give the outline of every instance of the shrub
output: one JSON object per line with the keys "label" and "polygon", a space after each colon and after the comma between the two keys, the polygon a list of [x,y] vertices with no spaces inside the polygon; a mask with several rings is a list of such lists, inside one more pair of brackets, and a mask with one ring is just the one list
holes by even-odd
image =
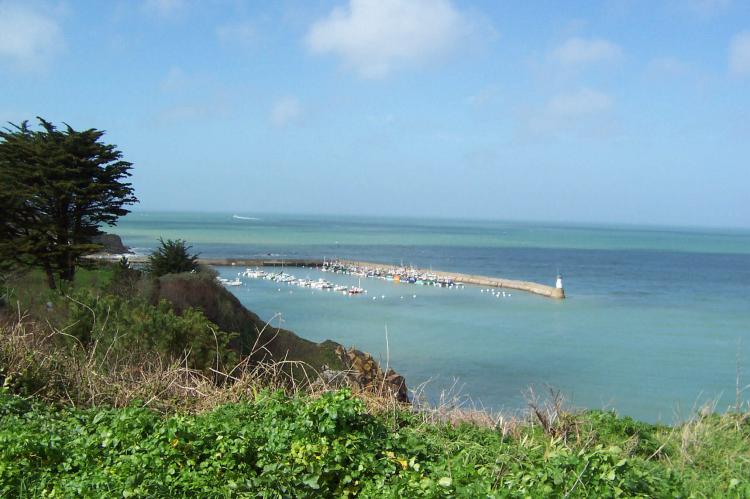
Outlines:
{"label": "shrub", "polygon": [[142,274],[139,270],[133,268],[130,264],[127,257],[123,255],[112,267],[112,276],[108,288],[111,293],[126,297],[132,297],[138,293],[138,283],[140,282]]}
{"label": "shrub", "polygon": [[147,270],[156,277],[172,273],[177,273],[198,271],[197,254],[190,254],[191,246],[188,246],[185,241],[181,239],[173,240],[169,239],[165,241],[160,237],[160,246],[149,256],[149,260],[147,266]]}
{"label": "shrub", "polygon": [[187,357],[188,366],[195,369],[206,370],[233,364],[236,360],[236,355],[229,347],[230,342],[237,334],[222,331],[205,317],[201,311],[189,307],[177,315],[168,302],[161,300],[154,306],[141,299],[135,298],[128,299],[112,295],[97,296],[88,291],[84,290],[73,294],[70,309],[71,327],[65,331],[86,345],[101,344],[100,352],[116,358],[144,352],[155,353],[175,360],[183,356]]}

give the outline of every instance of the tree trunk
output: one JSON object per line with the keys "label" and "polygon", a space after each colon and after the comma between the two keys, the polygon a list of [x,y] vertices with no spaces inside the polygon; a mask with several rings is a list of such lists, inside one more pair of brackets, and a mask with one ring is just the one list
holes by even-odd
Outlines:
{"label": "tree trunk", "polygon": [[68,251],[65,257],[63,268],[63,279],[70,282],[74,281],[75,269],[75,259],[72,254],[72,252]]}
{"label": "tree trunk", "polygon": [[55,290],[56,289],[56,285],[54,273],[52,269],[49,265],[45,265],[44,268],[47,277],[47,281],[48,285],[51,290]]}

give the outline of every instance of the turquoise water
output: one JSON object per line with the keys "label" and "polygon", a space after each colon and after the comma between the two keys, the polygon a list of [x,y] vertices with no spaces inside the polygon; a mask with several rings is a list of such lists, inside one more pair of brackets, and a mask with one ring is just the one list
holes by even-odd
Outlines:
{"label": "turquoise water", "polygon": [[[750,231],[636,227],[614,227],[526,223],[237,214],[254,220],[235,218],[231,214],[137,213],[127,216],[114,231],[139,252],[147,253],[159,237],[185,239],[205,256],[345,257],[388,263],[409,263],[424,267],[553,283],[558,269],[563,272],[568,300],[556,301],[518,292],[507,298],[495,298],[473,286],[462,289],[431,288],[363,279],[368,296],[353,297],[253,280],[233,290],[246,306],[262,316],[317,342],[328,338],[372,353],[405,375],[412,389],[426,382],[425,392],[431,399],[453,386],[479,406],[515,411],[524,405],[523,391],[531,385],[542,391],[547,384],[561,390],[576,406],[613,408],[644,420],[669,422],[689,415],[694,406],[715,399],[720,410],[734,403],[738,366],[743,386],[750,384]],[[332,277],[311,269],[293,269],[297,277]],[[241,269],[223,268],[219,272],[229,277]],[[353,277],[336,276],[343,283],[357,284]],[[750,388],[742,394],[748,400]]]}

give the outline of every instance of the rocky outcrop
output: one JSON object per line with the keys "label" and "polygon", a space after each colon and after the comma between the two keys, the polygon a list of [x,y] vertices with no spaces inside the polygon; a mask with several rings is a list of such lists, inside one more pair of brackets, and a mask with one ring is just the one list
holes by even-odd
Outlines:
{"label": "rocky outcrop", "polygon": [[401,402],[409,402],[405,378],[390,368],[384,373],[379,363],[369,354],[352,348],[346,349],[339,344],[335,350],[345,367],[343,372],[348,380],[364,390],[392,397]]}
{"label": "rocky outcrop", "polygon": [[99,253],[106,254],[123,254],[132,253],[130,249],[124,245],[119,235],[104,233],[102,233],[92,238],[92,243],[103,246]]}

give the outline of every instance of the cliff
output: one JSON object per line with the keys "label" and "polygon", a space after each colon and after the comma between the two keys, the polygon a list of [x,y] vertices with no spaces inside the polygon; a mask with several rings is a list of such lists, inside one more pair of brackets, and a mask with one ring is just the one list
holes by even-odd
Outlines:
{"label": "cliff", "polygon": [[403,377],[391,370],[385,373],[370,355],[353,349],[348,350],[338,343],[328,340],[319,344],[303,338],[291,331],[273,326],[243,306],[235,296],[218,283],[210,273],[199,272],[194,274],[187,273],[166,275],[158,279],[152,297],[154,301],[164,299],[170,302],[178,314],[190,307],[200,309],[208,319],[225,331],[240,333],[231,346],[243,355],[250,355],[253,361],[285,360],[303,362],[313,369],[316,374],[325,373],[326,377],[338,377],[365,390],[386,391],[400,401],[408,401],[406,382]]}
{"label": "cliff", "polygon": [[119,235],[104,233],[100,233],[102,234],[92,237],[92,243],[102,245],[102,248],[99,253],[104,254],[116,254],[114,255],[132,253],[130,249],[124,245]]}

